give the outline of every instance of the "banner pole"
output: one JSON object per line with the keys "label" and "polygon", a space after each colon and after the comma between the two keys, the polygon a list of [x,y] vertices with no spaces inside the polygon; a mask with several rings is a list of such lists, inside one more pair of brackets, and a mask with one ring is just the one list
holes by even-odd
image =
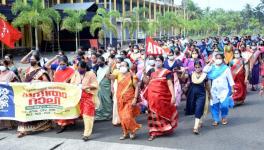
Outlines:
{"label": "banner pole", "polygon": [[4,57],[4,45],[5,44],[1,43],[1,52],[2,60]]}

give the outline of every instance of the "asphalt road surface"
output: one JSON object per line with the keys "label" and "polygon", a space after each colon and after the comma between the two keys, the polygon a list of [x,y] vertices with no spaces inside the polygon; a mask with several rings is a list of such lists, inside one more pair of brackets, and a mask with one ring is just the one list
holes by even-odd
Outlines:
{"label": "asphalt road surface", "polygon": [[185,102],[182,102],[181,106],[178,108],[180,115],[178,127],[172,135],[160,137],[151,142],[147,141],[148,135],[146,115],[142,115],[138,118],[138,122],[143,124],[143,128],[137,133],[137,138],[134,140],[128,140],[120,141],[119,138],[121,134],[121,128],[112,126],[111,121],[103,121],[95,123],[93,133],[89,142],[84,142],[81,140],[83,128],[82,121],[78,121],[77,125],[64,133],[56,134],[55,129],[37,134],[24,137],[20,139],[16,138],[16,130],[6,131],[0,131],[0,150],[47,150],[51,149],[62,150],[74,150],[81,149],[102,150],[100,149],[109,150],[138,150],[175,149],[198,150],[208,150],[212,149],[217,150],[227,150],[231,149],[248,150],[264,150],[264,97],[259,96],[256,92],[249,92],[245,104],[241,106],[236,107],[230,111],[229,118],[229,124],[225,126],[221,125],[217,127],[211,126],[212,122],[211,115],[209,114],[205,121],[200,135],[194,135],[192,132],[194,121],[194,116],[185,116],[184,113]]}

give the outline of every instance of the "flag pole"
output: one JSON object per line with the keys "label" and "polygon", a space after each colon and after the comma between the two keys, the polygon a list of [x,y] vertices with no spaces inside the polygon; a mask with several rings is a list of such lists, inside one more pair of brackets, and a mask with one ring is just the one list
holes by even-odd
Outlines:
{"label": "flag pole", "polygon": [[1,52],[2,60],[4,57],[4,45],[5,44],[1,43]]}

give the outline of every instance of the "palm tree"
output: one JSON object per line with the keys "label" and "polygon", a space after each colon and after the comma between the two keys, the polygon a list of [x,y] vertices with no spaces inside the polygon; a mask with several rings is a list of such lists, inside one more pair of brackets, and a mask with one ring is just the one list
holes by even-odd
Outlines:
{"label": "palm tree", "polygon": [[56,13],[54,9],[50,8],[44,8],[43,1],[41,0],[32,0],[32,3],[28,3],[23,1],[24,0],[16,0],[12,5],[12,13],[17,16],[12,23],[15,26],[23,27],[25,25],[30,25],[30,27],[34,27],[35,29],[35,40],[36,50],[39,50],[38,41],[38,31],[39,29],[50,38],[53,28],[53,24],[52,15]]}
{"label": "palm tree", "polygon": [[123,19],[122,17],[123,27],[122,31],[123,30],[126,30],[127,29],[129,33],[130,39],[130,41],[131,43],[134,37],[134,34],[137,30],[137,20],[136,16],[129,13],[126,13],[126,15]]}
{"label": "palm tree", "polygon": [[[90,29],[90,33],[94,36],[97,30],[99,29],[98,34],[99,41],[102,45],[103,41],[103,39],[106,38],[106,34],[110,32],[112,32],[116,38],[117,34],[117,30],[116,25],[112,23],[112,20],[116,20],[120,15],[119,12],[112,10],[108,12],[103,8],[98,8],[96,14],[92,19]],[[106,48],[106,40],[104,40],[104,45]]]}
{"label": "palm tree", "polygon": [[64,13],[68,14],[66,15],[68,16],[64,18],[62,24],[62,29],[65,29],[69,31],[70,32],[75,33],[76,50],[77,52],[78,48],[78,36],[79,32],[83,30],[83,28],[90,26],[90,23],[86,21],[84,21],[84,16],[86,15],[86,11],[84,10],[64,10]]}

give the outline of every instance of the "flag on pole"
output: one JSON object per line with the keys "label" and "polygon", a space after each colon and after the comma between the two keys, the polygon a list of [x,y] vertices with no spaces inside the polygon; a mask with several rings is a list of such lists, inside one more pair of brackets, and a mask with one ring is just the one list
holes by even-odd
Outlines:
{"label": "flag on pole", "polygon": [[147,37],[146,40],[146,55],[161,55],[165,53],[168,54],[170,52],[169,48],[163,48],[159,46],[159,44],[150,37]]}
{"label": "flag on pole", "polygon": [[6,45],[11,48],[15,48],[14,43],[17,41],[21,38],[22,38],[22,36],[21,32],[12,26],[7,22],[1,18],[0,19],[0,41]]}

